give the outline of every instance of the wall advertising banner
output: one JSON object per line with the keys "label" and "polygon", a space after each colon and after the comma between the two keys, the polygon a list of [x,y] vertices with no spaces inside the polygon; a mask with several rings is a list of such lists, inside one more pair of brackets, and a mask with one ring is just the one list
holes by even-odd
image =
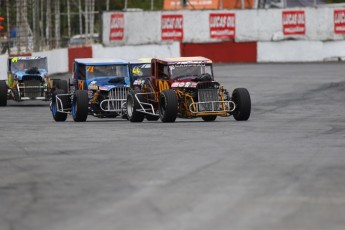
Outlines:
{"label": "wall advertising banner", "polygon": [[235,38],[235,14],[233,13],[210,13],[209,18],[210,38],[227,39],[231,39]]}
{"label": "wall advertising banner", "polygon": [[334,10],[334,32],[337,34],[345,34],[345,10]]}
{"label": "wall advertising banner", "polygon": [[305,12],[303,10],[299,10],[297,11],[282,11],[283,32],[284,35],[304,35],[305,33],[305,20],[306,20],[305,16]]}
{"label": "wall advertising banner", "polygon": [[180,41],[183,40],[183,15],[177,14],[173,14],[169,15],[162,15],[161,18],[161,39],[164,40],[176,40]]}
{"label": "wall advertising banner", "polygon": [[123,40],[124,36],[124,14],[120,13],[113,13],[115,14],[111,14],[110,25],[110,36],[109,38],[110,42],[118,40]]}

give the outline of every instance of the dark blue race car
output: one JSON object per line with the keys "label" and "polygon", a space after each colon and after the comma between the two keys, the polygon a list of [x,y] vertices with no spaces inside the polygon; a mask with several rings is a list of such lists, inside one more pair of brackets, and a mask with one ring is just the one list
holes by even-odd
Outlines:
{"label": "dark blue race car", "polygon": [[68,113],[72,115],[74,121],[81,122],[86,121],[88,115],[92,115],[99,118],[113,118],[120,116],[123,118],[127,118],[126,101],[130,86],[130,76],[129,65],[127,61],[119,59],[102,59],[88,58],[86,59],[75,59],[73,66],[73,86],[70,93],[60,89],[56,90],[53,94],[51,109],[53,117],[55,121],[66,121]]}

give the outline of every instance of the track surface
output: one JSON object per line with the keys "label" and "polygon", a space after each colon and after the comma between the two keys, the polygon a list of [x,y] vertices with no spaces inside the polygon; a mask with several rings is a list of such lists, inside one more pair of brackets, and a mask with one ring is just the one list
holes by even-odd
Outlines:
{"label": "track surface", "polygon": [[47,103],[27,103],[19,104],[11,102],[9,106],[0,108],[0,230],[109,230],[120,229],[175,230],[179,229],[198,230],[223,229],[252,230],[283,229],[306,230],[345,229],[345,65],[334,63],[323,64],[304,64],[216,65],[215,70],[217,78],[231,91],[236,87],[247,87],[251,93],[253,106],[251,119],[247,122],[237,122],[232,118],[219,118],[214,122],[178,119],[176,123],[146,122],[135,124],[122,120],[90,118],[86,123],[74,123],[70,116],[65,123],[53,122]]}

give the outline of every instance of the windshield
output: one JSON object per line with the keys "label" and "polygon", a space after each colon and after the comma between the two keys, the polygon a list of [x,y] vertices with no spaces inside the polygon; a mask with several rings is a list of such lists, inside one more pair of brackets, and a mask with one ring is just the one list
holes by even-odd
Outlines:
{"label": "windshield", "polygon": [[199,76],[203,74],[210,74],[212,77],[213,80],[212,65],[202,64],[197,63],[199,64],[197,64],[182,64],[170,65],[169,68],[171,79],[177,79],[190,78]]}
{"label": "windshield", "polygon": [[151,64],[147,63],[148,64],[131,64],[131,76],[135,78],[143,78],[150,77],[151,75]]}
{"label": "windshield", "polygon": [[47,70],[47,60],[46,58],[43,58],[39,59],[25,59],[27,60],[21,59],[12,59],[11,68],[12,71],[22,71],[27,70],[33,68],[43,69]]}
{"label": "windshield", "polygon": [[86,66],[87,74],[88,72],[88,77],[89,79],[93,78],[102,77],[118,77],[127,78],[128,76],[128,66],[126,65],[96,65],[94,66]]}

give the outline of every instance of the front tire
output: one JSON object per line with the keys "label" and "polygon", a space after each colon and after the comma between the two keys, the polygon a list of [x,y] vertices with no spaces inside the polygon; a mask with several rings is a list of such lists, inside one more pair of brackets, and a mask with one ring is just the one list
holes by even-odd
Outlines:
{"label": "front tire", "polygon": [[[57,111],[57,104],[58,102],[56,97],[58,94],[62,94],[66,93],[62,90],[60,89],[58,89],[54,91],[52,97],[52,102],[51,107],[52,115],[55,121],[57,122],[66,121],[67,117],[67,113],[62,113]],[[62,103],[63,108],[66,108],[68,105],[68,96],[62,96],[60,97],[59,97]]]}
{"label": "front tire", "polygon": [[0,105],[1,107],[6,106],[7,106],[7,85],[5,81],[3,80],[1,80],[0,83]]}
{"label": "front tire", "polygon": [[202,119],[207,122],[211,122],[216,120],[217,116],[218,115],[210,115],[206,116],[202,116]]}
{"label": "front tire", "polygon": [[251,100],[250,95],[247,89],[243,88],[238,88],[234,90],[232,94],[232,99],[236,106],[235,110],[233,113],[235,120],[240,121],[245,121],[249,119],[251,112]]}
{"label": "front tire", "polygon": [[127,96],[127,116],[129,121],[134,122],[141,122],[144,120],[145,116],[145,114],[138,111],[137,110],[141,108],[140,104],[136,98],[135,96],[139,97],[138,98],[142,103],[143,99],[142,95],[137,95],[137,93],[141,93],[141,91],[137,90],[131,90]]}
{"label": "front tire", "polygon": [[160,95],[159,104],[159,114],[162,122],[175,122],[177,115],[178,111],[177,106],[177,99],[176,92],[173,90],[163,90]]}
{"label": "front tire", "polygon": [[72,104],[72,112],[73,120],[76,122],[84,122],[87,120],[88,112],[89,101],[88,98],[88,92],[85,90],[77,90],[75,93]]}

